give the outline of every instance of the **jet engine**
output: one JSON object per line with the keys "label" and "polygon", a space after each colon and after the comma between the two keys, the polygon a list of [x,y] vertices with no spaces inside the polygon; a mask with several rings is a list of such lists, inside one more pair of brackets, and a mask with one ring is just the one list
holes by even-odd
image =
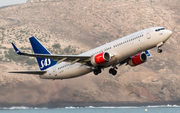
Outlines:
{"label": "jet engine", "polygon": [[111,59],[110,54],[106,52],[101,52],[103,53],[100,53],[96,55],[95,54],[91,60],[91,64],[94,66],[101,65],[107,62]]}
{"label": "jet engine", "polygon": [[146,62],[147,58],[147,55],[144,53],[140,53],[135,55],[128,61],[128,64],[131,66],[135,66],[143,63]]}

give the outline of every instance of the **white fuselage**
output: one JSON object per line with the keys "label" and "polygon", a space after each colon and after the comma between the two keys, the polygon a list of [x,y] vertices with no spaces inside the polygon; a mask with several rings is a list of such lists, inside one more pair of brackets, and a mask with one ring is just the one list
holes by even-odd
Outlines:
{"label": "white fuselage", "polygon": [[[157,31],[156,30],[161,28],[163,27],[152,27],[154,28],[150,28],[139,31],[127,36],[121,38],[96,48],[81,54],[79,55],[93,55],[91,56],[98,54],[98,53],[107,52],[111,55],[111,60],[108,62],[100,66],[103,66],[103,68],[109,67],[110,66],[119,64],[122,61],[134,55],[155,47],[159,44],[162,43],[164,44],[168,39],[172,33],[170,30],[165,29]],[[89,73],[93,71],[93,67],[81,64],[82,63],[76,63],[72,65],[71,64],[70,62],[62,62],[60,63],[55,65],[47,69],[47,73],[43,74],[45,75],[40,75],[40,78],[47,79],[65,79],[77,77]]]}

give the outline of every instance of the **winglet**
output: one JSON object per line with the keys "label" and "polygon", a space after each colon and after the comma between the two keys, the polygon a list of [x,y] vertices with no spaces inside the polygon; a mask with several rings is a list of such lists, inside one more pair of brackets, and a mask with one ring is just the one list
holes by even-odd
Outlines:
{"label": "winglet", "polygon": [[23,53],[18,50],[18,48],[13,44],[15,43],[11,43],[14,49],[18,55],[22,55]]}
{"label": "winglet", "polygon": [[148,57],[152,57],[152,56],[148,50],[146,50],[145,53],[147,56]]}

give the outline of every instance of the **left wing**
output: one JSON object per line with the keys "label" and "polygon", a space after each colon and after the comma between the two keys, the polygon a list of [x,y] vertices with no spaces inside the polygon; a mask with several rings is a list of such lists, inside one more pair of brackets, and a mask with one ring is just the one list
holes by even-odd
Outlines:
{"label": "left wing", "polygon": [[18,48],[12,43],[13,46],[17,54],[20,55],[28,56],[32,57],[47,58],[52,59],[56,61],[62,62],[63,61],[67,61],[72,63],[79,62],[85,62],[90,61],[92,56],[88,55],[82,55],[84,56],[76,55],[56,55],[42,54],[36,54],[28,53],[24,53],[18,50]]}
{"label": "left wing", "polygon": [[13,71],[8,73],[13,73],[26,74],[33,74],[42,75],[48,71]]}

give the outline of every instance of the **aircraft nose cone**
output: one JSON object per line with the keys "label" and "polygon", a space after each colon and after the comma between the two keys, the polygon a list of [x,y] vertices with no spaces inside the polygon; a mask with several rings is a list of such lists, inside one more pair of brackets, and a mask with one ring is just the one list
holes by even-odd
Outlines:
{"label": "aircraft nose cone", "polygon": [[167,34],[169,38],[172,34],[172,31],[171,30],[167,30]]}

